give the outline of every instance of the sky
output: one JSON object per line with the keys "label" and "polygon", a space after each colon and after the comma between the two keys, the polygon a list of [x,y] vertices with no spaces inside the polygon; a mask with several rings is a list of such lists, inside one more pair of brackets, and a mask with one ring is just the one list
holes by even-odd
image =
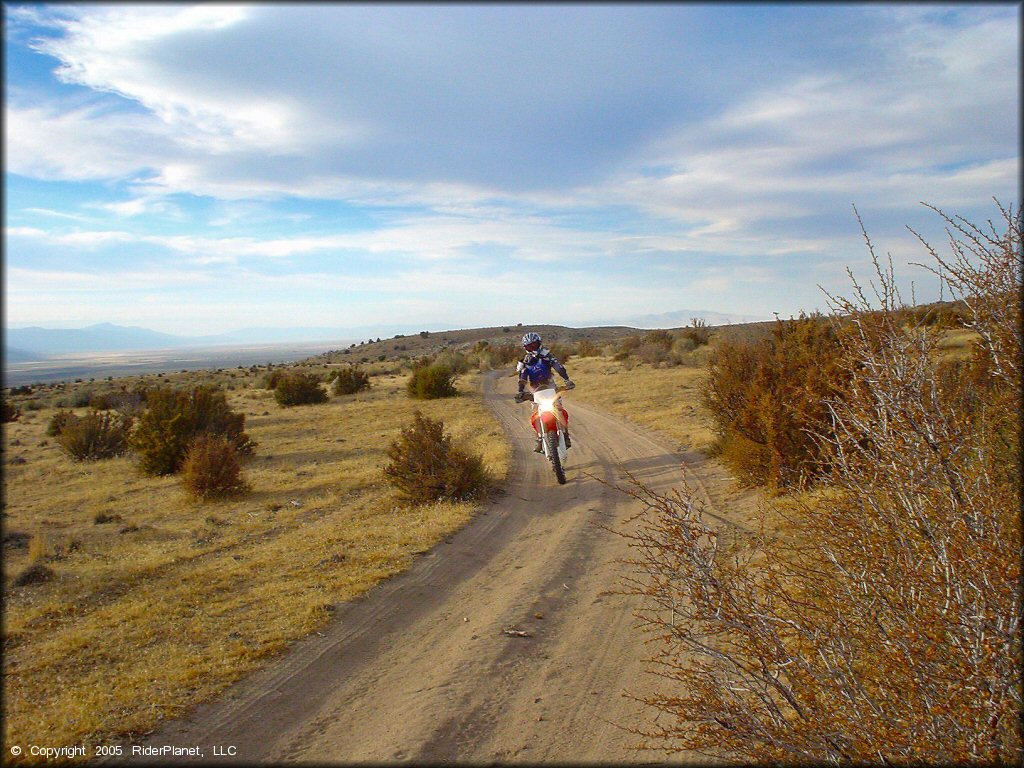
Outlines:
{"label": "sky", "polygon": [[828,308],[824,292],[851,295],[847,268],[866,281],[872,270],[854,204],[880,255],[890,253],[902,287],[923,302],[940,298],[935,277],[914,263],[929,260],[908,225],[941,248],[943,223],[922,201],[980,223],[999,216],[995,203],[1020,205],[1020,6],[1013,4],[658,4],[652,5],[4,4],[4,326],[82,327],[103,321],[192,336],[250,327],[403,325],[435,329],[538,323],[580,326],[620,317],[694,309],[762,318]]}

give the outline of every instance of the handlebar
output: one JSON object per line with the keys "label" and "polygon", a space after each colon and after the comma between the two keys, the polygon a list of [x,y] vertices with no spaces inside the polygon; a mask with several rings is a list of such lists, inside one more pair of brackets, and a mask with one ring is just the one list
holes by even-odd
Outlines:
{"label": "handlebar", "polygon": [[[516,394],[514,397],[515,402],[520,403],[530,401],[533,399],[533,394],[525,391]],[[558,384],[555,388],[556,393],[559,393],[570,390],[575,388],[575,382],[571,386],[562,384]]]}

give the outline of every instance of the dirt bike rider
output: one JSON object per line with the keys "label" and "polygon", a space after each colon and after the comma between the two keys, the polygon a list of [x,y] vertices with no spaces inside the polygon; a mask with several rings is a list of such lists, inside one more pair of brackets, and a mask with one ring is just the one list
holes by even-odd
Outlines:
{"label": "dirt bike rider", "polygon": [[[528,383],[531,392],[555,387],[554,372],[558,373],[565,381],[565,389],[572,389],[576,386],[569,377],[565,368],[551,353],[548,349],[542,347],[541,336],[535,332],[529,332],[522,337],[522,344],[527,353],[517,367],[519,373],[518,392],[515,398],[518,403],[527,400],[525,389]],[[568,431],[568,414],[559,402],[558,406],[562,420],[566,448],[572,447]],[[535,452],[542,453],[541,439],[538,435]],[[534,411],[538,407],[534,403]]]}

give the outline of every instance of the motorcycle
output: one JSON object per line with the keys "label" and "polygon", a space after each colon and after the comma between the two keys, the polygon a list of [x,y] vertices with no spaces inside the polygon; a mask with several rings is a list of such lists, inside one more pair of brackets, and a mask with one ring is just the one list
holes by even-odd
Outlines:
{"label": "motorcycle", "polygon": [[[567,482],[564,469],[564,465],[567,455],[567,448],[565,440],[565,427],[559,406],[562,391],[573,388],[560,385],[556,387],[539,390],[532,394],[532,399],[538,406],[531,416],[531,425],[540,439],[543,453],[550,462],[558,483],[563,485]],[[515,401],[521,403],[531,399],[531,394],[523,392],[516,395]]]}

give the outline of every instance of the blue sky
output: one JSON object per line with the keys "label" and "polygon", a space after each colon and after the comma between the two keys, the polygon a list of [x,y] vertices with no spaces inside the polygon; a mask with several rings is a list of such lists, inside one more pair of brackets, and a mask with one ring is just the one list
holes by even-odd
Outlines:
{"label": "blue sky", "polygon": [[1020,9],[1015,5],[528,5],[10,4],[5,13],[5,324],[69,328],[107,321],[192,336],[252,326],[352,326],[467,327],[525,322],[584,325],[595,320],[693,309],[764,318],[826,307],[821,289],[848,294],[847,266],[869,278],[868,255],[850,204],[856,204],[878,250],[891,253],[904,287],[913,281],[919,301],[938,298],[934,278],[909,263],[927,258],[906,224],[941,245],[942,224],[921,201],[980,222],[997,214],[992,198],[1019,205]]}

